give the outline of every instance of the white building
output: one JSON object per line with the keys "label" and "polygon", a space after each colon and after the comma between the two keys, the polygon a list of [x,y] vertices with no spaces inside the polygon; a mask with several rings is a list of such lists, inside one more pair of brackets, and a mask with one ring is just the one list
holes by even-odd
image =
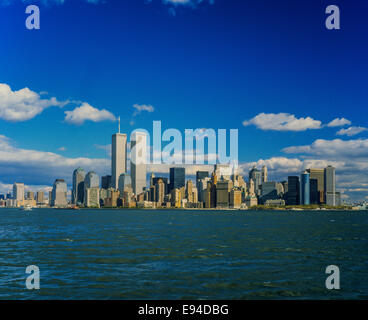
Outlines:
{"label": "white building", "polygon": [[146,176],[147,154],[146,150],[147,148],[147,134],[143,132],[139,132],[135,131],[131,136],[131,173],[132,185],[133,191],[136,196],[141,193],[146,186]]}
{"label": "white building", "polygon": [[127,138],[126,134],[120,134],[120,118],[119,116],[119,132],[112,135],[112,159],[111,168],[112,172],[111,183],[113,188],[118,189],[118,183],[120,175],[127,172]]}

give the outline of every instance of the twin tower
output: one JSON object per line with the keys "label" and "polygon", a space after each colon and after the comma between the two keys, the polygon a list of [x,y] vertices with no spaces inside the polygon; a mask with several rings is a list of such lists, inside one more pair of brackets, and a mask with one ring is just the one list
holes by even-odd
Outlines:
{"label": "twin tower", "polygon": [[[132,186],[133,191],[136,196],[144,191],[147,185],[146,178],[147,166],[146,161],[146,151],[147,135],[143,132],[132,132],[130,144],[130,162]],[[118,189],[119,185],[119,178],[121,174],[127,174],[128,161],[127,154],[128,156],[127,147],[127,135],[120,133],[120,117],[119,120],[119,129],[118,133],[112,135],[112,144],[111,181],[111,185],[114,189]]]}

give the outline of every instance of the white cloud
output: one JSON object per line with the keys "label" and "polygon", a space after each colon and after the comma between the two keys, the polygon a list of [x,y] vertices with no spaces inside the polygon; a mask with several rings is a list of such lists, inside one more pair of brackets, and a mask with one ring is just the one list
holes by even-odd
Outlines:
{"label": "white cloud", "polygon": [[315,155],[330,159],[348,159],[357,158],[368,157],[368,139],[345,140],[337,139],[332,140],[316,139],[311,145],[297,146],[293,146],[285,148],[281,151],[291,154],[300,154]]}
{"label": "white cloud", "polygon": [[73,111],[65,111],[65,120],[67,123],[79,125],[83,124],[85,121],[89,120],[94,122],[109,121],[115,121],[116,119],[114,115],[110,112],[105,109],[100,110],[91,106],[88,103],[84,102],[80,107],[76,107]]}
{"label": "white cloud", "polygon": [[59,147],[58,150],[61,151],[65,151],[68,149],[66,147],[62,146],[63,147]]}
{"label": "white cloud", "polygon": [[331,121],[331,122],[326,125],[329,127],[336,127],[348,125],[351,125],[351,121],[344,118],[335,118],[335,119]]}
{"label": "white cloud", "polygon": [[342,135],[353,136],[365,131],[367,131],[368,129],[364,127],[357,127],[353,126],[346,129],[340,129],[336,134],[338,135]]}
{"label": "white cloud", "polygon": [[55,153],[35,150],[22,149],[15,146],[13,141],[6,136],[0,135],[0,168],[2,183],[11,184],[17,181],[32,185],[51,185],[56,178],[61,178],[70,183],[73,170],[78,167],[82,167],[86,170],[93,170],[101,175],[110,172],[111,161],[108,159],[94,159],[81,157],[77,158],[68,158]]}
{"label": "white cloud", "polygon": [[321,121],[315,120],[311,117],[301,118],[297,118],[293,115],[288,113],[280,113],[276,114],[272,113],[267,114],[265,113],[261,113],[251,119],[244,121],[243,124],[245,126],[254,125],[258,128],[263,130],[286,131],[304,131],[308,129],[321,129]]}
{"label": "white cloud", "polygon": [[130,122],[130,125],[134,125],[135,123],[134,118],[142,112],[146,112],[150,113],[154,112],[155,109],[154,108],[152,105],[148,105],[142,104],[143,105],[138,104],[134,104],[133,107],[135,110],[132,116],[132,118]]}
{"label": "white cloud", "polygon": [[17,91],[13,91],[10,86],[4,83],[0,83],[0,118],[8,121],[17,122],[24,121],[32,119],[41,113],[48,107],[55,106],[62,107],[68,103],[67,101],[63,102],[59,102],[55,97],[48,99],[42,99],[39,94],[33,91],[28,88],[24,88]]}

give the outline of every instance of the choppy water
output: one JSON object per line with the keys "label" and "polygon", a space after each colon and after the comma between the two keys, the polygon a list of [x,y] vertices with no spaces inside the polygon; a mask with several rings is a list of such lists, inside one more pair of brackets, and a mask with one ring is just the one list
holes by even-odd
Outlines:
{"label": "choppy water", "polygon": [[[36,209],[29,213],[14,209],[0,209],[0,299],[291,299],[324,299],[339,298],[368,299],[368,212],[268,212],[148,210],[66,210]],[[330,291],[325,288],[325,267],[332,264],[339,266],[341,274],[341,290]],[[25,286],[25,270],[28,265],[38,265],[41,275],[41,290],[28,291]]]}

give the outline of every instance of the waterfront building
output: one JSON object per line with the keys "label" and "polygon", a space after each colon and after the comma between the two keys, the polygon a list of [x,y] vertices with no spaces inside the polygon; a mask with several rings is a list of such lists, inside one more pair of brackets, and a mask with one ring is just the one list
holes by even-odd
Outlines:
{"label": "waterfront building", "polygon": [[13,186],[13,198],[19,205],[23,205],[23,203],[25,196],[25,190],[24,183],[14,183]]}
{"label": "waterfront building", "polygon": [[120,134],[120,116],[118,120],[119,122],[119,128],[118,133],[112,135],[112,152],[111,157],[112,155],[111,170],[111,185],[114,189],[118,189],[118,183],[120,175],[127,172],[127,138],[126,134]]}
{"label": "waterfront building", "polygon": [[112,176],[110,175],[105,175],[107,176],[102,176],[101,181],[101,188],[104,189],[108,189],[112,187]]}
{"label": "waterfront building", "polygon": [[118,185],[118,189],[120,192],[120,194],[123,194],[125,192],[133,192],[132,184],[132,180],[129,174],[125,173],[122,173],[119,177]]}
{"label": "waterfront building", "polygon": [[34,192],[30,191],[28,191],[27,194],[27,200],[35,200],[34,196]]}
{"label": "waterfront building", "polygon": [[336,201],[335,178],[335,168],[331,166],[329,166],[324,169],[325,193],[326,201],[326,204],[330,206],[334,206],[336,205]]}
{"label": "waterfront building", "polygon": [[306,171],[305,171],[301,174],[300,183],[300,204],[303,205],[309,205],[310,203],[310,174]]}
{"label": "waterfront building", "polygon": [[270,200],[266,200],[265,205],[268,206],[285,206],[285,200],[281,199],[268,199]]}
{"label": "waterfront building", "polygon": [[44,192],[42,191],[38,191],[36,195],[36,198],[37,204],[43,204],[44,202]]}
{"label": "waterfront building", "polygon": [[299,177],[297,176],[289,176],[288,179],[288,186],[287,201],[287,205],[299,205],[300,201],[300,184]]}
{"label": "waterfront building", "polygon": [[155,186],[159,180],[163,180],[161,181],[163,182],[165,186],[165,191],[164,189],[165,195],[169,193],[168,188],[169,190],[169,187],[168,178],[164,177],[154,177],[152,178],[151,176],[152,180],[152,185],[150,186]]}
{"label": "waterfront building", "polygon": [[182,194],[180,189],[176,188],[171,190],[171,206],[176,208],[180,208],[181,206]]}
{"label": "waterfront building", "polygon": [[179,188],[185,187],[185,168],[181,167],[172,167],[174,168],[170,168],[170,174],[169,172],[170,180],[170,187],[169,189],[171,190]]}
{"label": "waterfront building", "polygon": [[255,196],[255,185],[253,179],[250,179],[247,186],[248,191],[249,195],[254,196]]}
{"label": "waterfront building", "polygon": [[236,208],[236,209],[241,207],[242,201],[242,193],[240,189],[233,188],[230,192],[230,208]]}
{"label": "waterfront building", "polygon": [[99,208],[100,206],[100,192],[99,187],[91,187],[85,189],[85,206],[88,207]]}
{"label": "waterfront building", "polygon": [[317,180],[318,198],[318,204],[322,204],[325,203],[325,170],[323,169],[311,168],[306,171],[310,173],[310,179],[313,179]]}
{"label": "waterfront building", "polygon": [[64,179],[56,179],[53,185],[53,187],[51,193],[51,206],[56,207],[63,207],[67,206],[67,185]]}
{"label": "waterfront building", "polygon": [[205,198],[204,193],[205,195],[204,191],[205,191],[207,187],[207,183],[212,180],[208,177],[201,179],[198,181],[197,192],[198,190],[198,201],[201,202],[205,202]]}
{"label": "waterfront building", "polygon": [[146,133],[135,131],[131,136],[131,173],[132,185],[133,191],[136,196],[144,191],[146,187],[147,182],[146,181],[146,175],[147,155],[146,151],[147,145],[147,137]]}
{"label": "waterfront building", "polygon": [[264,205],[266,201],[269,200],[279,199],[280,198],[278,190],[278,184],[275,182],[272,181],[268,182],[263,182],[261,186],[261,190],[260,201]]}
{"label": "waterfront building", "polygon": [[252,180],[253,180],[254,184],[254,191],[257,196],[259,194],[259,190],[262,183],[262,174],[255,166],[250,170],[249,175],[249,181]]}
{"label": "waterfront building", "polygon": [[248,208],[250,208],[258,205],[258,200],[256,196],[254,195],[248,195],[245,199],[245,203]]}
{"label": "waterfront building", "polygon": [[157,206],[162,206],[164,202],[165,192],[165,186],[164,182],[160,179],[159,179],[156,184],[155,187],[155,197],[157,204]]}
{"label": "waterfront building", "polygon": [[74,170],[73,175],[72,197],[71,199],[73,204],[83,204],[84,202],[84,187],[85,173],[84,169],[80,168],[78,168]]}
{"label": "waterfront building", "polygon": [[233,187],[233,182],[230,180],[221,180],[217,182],[216,189],[216,207],[221,208],[228,208],[229,206],[229,194],[230,192]]}
{"label": "waterfront building", "polygon": [[320,200],[319,197],[318,184],[318,180],[316,179],[312,179],[311,177],[310,182],[310,204],[316,204],[320,203],[319,200]]}
{"label": "waterfront building", "polygon": [[191,180],[188,180],[186,184],[185,194],[185,198],[189,201],[188,202],[192,203],[193,201],[193,184]]}

